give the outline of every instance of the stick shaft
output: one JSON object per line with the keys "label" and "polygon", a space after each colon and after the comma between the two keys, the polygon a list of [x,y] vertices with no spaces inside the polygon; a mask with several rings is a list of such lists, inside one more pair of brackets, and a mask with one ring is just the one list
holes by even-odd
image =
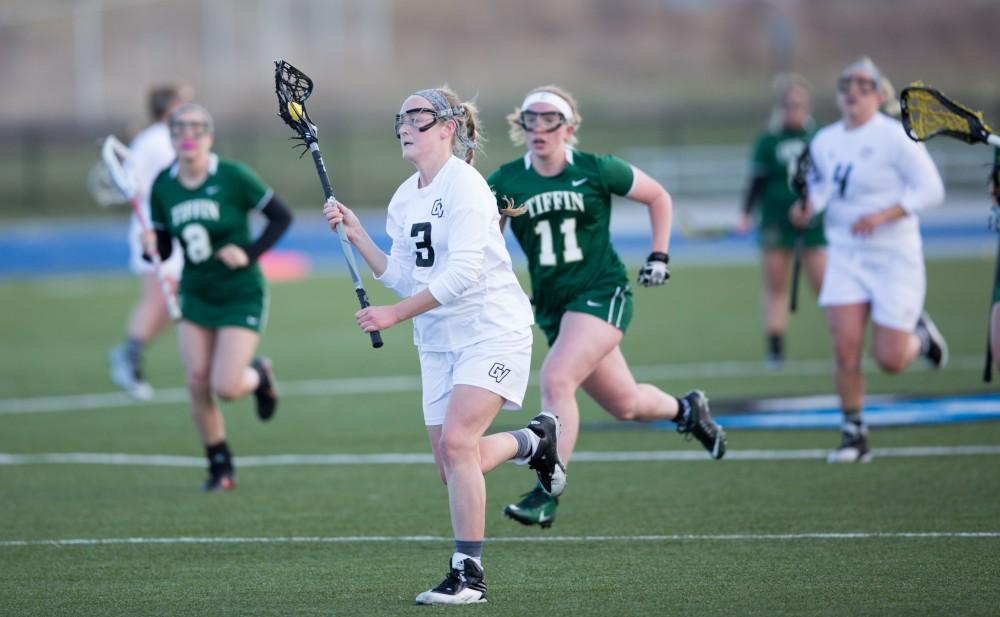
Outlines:
{"label": "stick shaft", "polygon": [[[336,228],[345,260],[362,309],[370,306],[370,302],[362,284],[353,249],[341,225]],[[336,200],[322,156],[318,143],[314,141],[308,145],[327,200]],[[379,331],[369,332],[373,348],[381,348],[383,342]]]}

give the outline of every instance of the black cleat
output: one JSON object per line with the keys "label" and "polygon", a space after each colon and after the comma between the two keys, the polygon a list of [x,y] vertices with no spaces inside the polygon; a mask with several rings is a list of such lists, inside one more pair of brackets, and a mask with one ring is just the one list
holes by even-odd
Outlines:
{"label": "black cleat", "polygon": [[450,571],[444,580],[436,587],[421,593],[416,598],[416,603],[426,605],[455,605],[475,603],[483,603],[487,601],[486,593],[487,589],[482,568],[471,558],[467,558],[456,564],[450,561]]}
{"label": "black cleat", "polygon": [[565,466],[560,460],[557,447],[559,430],[558,422],[555,417],[547,413],[541,413],[533,418],[527,427],[539,437],[539,442],[529,460],[529,467],[534,470],[543,489],[552,496],[557,497],[565,490],[566,478]]}
{"label": "black cleat", "polygon": [[229,491],[236,488],[235,474],[231,472],[211,473],[209,477],[202,486],[203,492],[214,492]]}
{"label": "black cleat", "polygon": [[268,357],[257,357],[252,361],[251,365],[258,373],[260,377],[260,382],[254,393],[256,401],[256,413],[261,421],[269,421],[276,411],[278,400],[276,381],[274,376],[272,363]]}
{"label": "black cleat", "polygon": [[677,429],[678,433],[694,436],[705,448],[713,459],[718,460],[723,458],[726,452],[726,436],[723,428],[716,423],[710,413],[707,396],[700,390],[692,390],[680,400],[687,410],[687,420],[682,424],[678,424]]}
{"label": "black cleat", "polygon": [[931,364],[933,368],[938,369],[942,368],[948,363],[949,355],[947,343],[928,313],[923,311],[918,321],[914,331],[921,341],[921,353]]}
{"label": "black cleat", "polygon": [[827,458],[827,463],[866,463],[871,461],[872,457],[868,441],[868,430],[865,424],[846,421],[842,424],[842,442],[840,447],[829,454]]}

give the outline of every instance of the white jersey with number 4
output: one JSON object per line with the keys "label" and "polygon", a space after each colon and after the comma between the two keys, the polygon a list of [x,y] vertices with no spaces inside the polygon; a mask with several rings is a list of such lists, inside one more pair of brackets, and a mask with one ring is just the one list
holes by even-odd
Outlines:
{"label": "white jersey with number 4", "polygon": [[[916,212],[943,202],[944,187],[940,176],[925,146],[908,139],[899,121],[879,113],[860,127],[848,129],[841,120],[818,131],[809,146],[814,169],[809,179],[809,197],[815,209],[825,212],[825,233],[831,248],[892,248],[919,253],[922,248]],[[909,215],[878,226],[870,236],[860,236],[851,231],[852,225],[860,218],[900,203]]]}
{"label": "white jersey with number 4", "polygon": [[387,268],[378,279],[401,296],[408,297],[427,289],[442,305],[413,318],[414,343],[422,351],[454,351],[528,327],[534,322],[529,301],[512,271],[511,259],[500,230],[496,201],[485,180],[475,168],[453,155],[427,187],[418,187],[418,172],[407,179],[397,190],[388,207],[386,230],[392,241]]}
{"label": "white jersey with number 4", "polygon": [[[176,157],[166,122],[155,122],[136,134],[129,146],[131,155],[126,164],[126,171],[132,175],[137,189],[140,208],[148,225],[150,221],[150,194],[153,182],[162,170],[170,166]],[[152,271],[152,265],[142,259],[141,237],[142,229],[134,214],[130,222],[129,236],[130,254],[130,268],[135,275]],[[174,249],[170,257],[163,265],[165,275],[179,280],[184,258],[175,239]]]}

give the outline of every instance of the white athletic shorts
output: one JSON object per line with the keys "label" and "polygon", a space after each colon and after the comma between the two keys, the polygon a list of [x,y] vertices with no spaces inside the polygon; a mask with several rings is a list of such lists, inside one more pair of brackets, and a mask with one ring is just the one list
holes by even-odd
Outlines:
{"label": "white athletic shorts", "polygon": [[427,426],[443,425],[452,389],[459,384],[476,386],[500,395],[505,399],[503,409],[520,410],[529,379],[533,332],[528,328],[504,333],[499,337],[481,342],[460,351],[444,352],[419,351],[421,370],[424,421]]}
{"label": "white athletic shorts", "polygon": [[[136,275],[141,275],[154,272],[152,263],[144,260],[141,242],[141,227],[133,215],[130,223],[128,238],[130,252],[129,263],[129,270]],[[183,250],[178,241],[174,238],[171,255],[163,264],[164,274],[176,281],[180,280],[183,263]]]}
{"label": "white athletic shorts", "polygon": [[841,248],[830,246],[825,274],[818,302],[821,307],[870,303],[872,321],[881,326],[903,331],[913,330],[923,309],[926,289],[925,267],[921,251],[865,248],[861,249]]}

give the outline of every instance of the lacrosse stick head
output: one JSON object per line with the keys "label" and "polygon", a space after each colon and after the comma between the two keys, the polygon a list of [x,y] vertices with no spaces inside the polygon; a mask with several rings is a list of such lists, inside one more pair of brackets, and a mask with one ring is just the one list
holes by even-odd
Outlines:
{"label": "lacrosse stick head", "polygon": [[311,120],[305,106],[305,102],[312,93],[313,83],[311,79],[299,70],[282,59],[274,61],[275,67],[275,87],[278,103],[278,116],[290,127],[296,132],[298,138],[307,146],[318,141],[318,128]]}
{"label": "lacrosse stick head", "polygon": [[902,123],[907,134],[913,141],[926,141],[938,135],[945,135],[971,144],[987,142],[992,131],[984,121],[982,112],[973,110],[950,99],[938,90],[927,86],[920,82],[914,82],[902,91],[900,97]]}
{"label": "lacrosse stick head", "polygon": [[809,146],[806,145],[796,161],[796,166],[795,171],[790,181],[791,188],[800,198],[805,199],[808,195],[808,178],[812,168],[812,161]]}
{"label": "lacrosse stick head", "polygon": [[101,151],[102,164],[107,173],[107,178],[112,186],[119,191],[124,202],[134,198],[137,190],[135,180],[127,168],[131,155],[131,151],[113,135],[109,135],[104,140]]}

